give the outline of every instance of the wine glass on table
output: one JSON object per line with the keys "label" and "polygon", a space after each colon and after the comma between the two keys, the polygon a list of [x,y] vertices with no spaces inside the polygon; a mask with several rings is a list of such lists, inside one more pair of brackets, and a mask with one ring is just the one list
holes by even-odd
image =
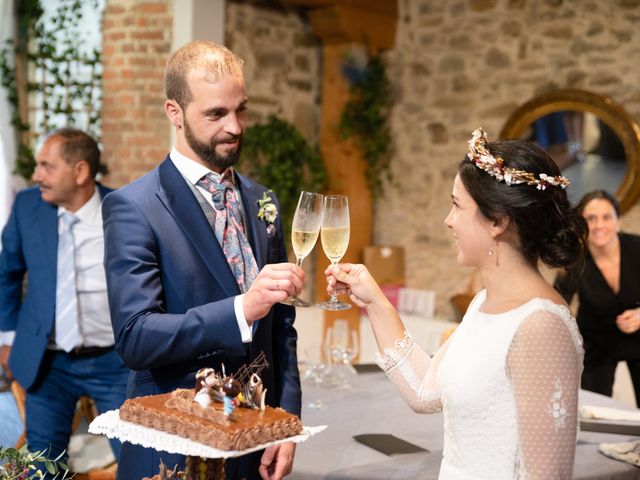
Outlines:
{"label": "wine glass on table", "polygon": [[[323,196],[316,193],[302,191],[299,200],[294,216],[292,226],[292,245],[296,258],[297,267],[301,267],[304,259],[312,250],[317,240],[320,231],[322,211],[322,204]],[[303,300],[295,296],[291,296],[282,303],[299,307],[309,307],[310,303]]]}
{"label": "wine glass on table", "polygon": [[319,346],[311,349],[306,353],[310,354],[307,365],[307,369],[305,377],[313,381],[315,387],[312,394],[315,398],[306,406],[311,409],[322,409],[326,408],[320,394],[320,389],[325,382],[330,369],[328,363],[330,359],[323,360],[323,346]]}
{"label": "wine glass on table", "polygon": [[[322,246],[326,256],[328,257],[332,265],[336,265],[342,258],[346,252],[349,243],[350,233],[350,226],[348,202],[347,197],[342,195],[328,195],[324,197],[322,213],[322,224],[320,233]],[[331,295],[329,302],[320,303],[318,306],[323,309],[330,310],[345,310],[351,308],[351,304],[339,302],[335,293]]]}
{"label": "wine glass on table", "polygon": [[333,380],[335,385],[341,388],[350,388],[349,374],[357,374],[357,372],[351,363],[358,353],[359,349],[359,340],[358,331],[350,329],[347,320],[335,320],[333,326],[327,329],[327,344],[328,342],[332,366],[336,366],[336,376]]}

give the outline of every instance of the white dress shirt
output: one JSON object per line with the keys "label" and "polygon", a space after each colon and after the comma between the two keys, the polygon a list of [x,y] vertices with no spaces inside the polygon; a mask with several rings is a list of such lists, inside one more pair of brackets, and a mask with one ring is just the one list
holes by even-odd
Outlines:
{"label": "white dress shirt", "polygon": [[[197,185],[198,181],[206,175],[211,173],[215,177],[219,177],[218,173],[214,172],[203,165],[189,158],[177,151],[175,146],[170,153],[170,159],[186,181],[190,182],[201,192],[203,196],[212,207],[214,206],[211,193],[207,190]],[[243,297],[242,294],[235,297],[234,302],[234,308],[237,321],[243,343],[248,343],[252,341],[252,330],[247,322],[242,305]],[[211,241],[217,241],[214,235]],[[240,198],[237,190],[236,195]]]}
{"label": "white dress shirt", "polygon": [[[82,340],[78,346],[93,346],[106,347],[114,344],[114,339],[108,304],[105,270],[103,265],[104,249],[104,243],[100,194],[97,187],[90,198],[75,214],[79,220],[73,228],[76,266],[76,280],[78,299],[78,317],[80,332]],[[2,343],[6,345],[12,345],[15,332],[2,332]],[[61,214],[67,210],[63,207],[58,207],[58,234],[62,229]],[[58,348],[52,343],[49,348]]]}
{"label": "white dress shirt", "polygon": [[[95,346],[106,347],[114,344],[114,339],[108,304],[106,278],[103,261],[104,257],[104,241],[100,194],[97,187],[92,196],[75,214],[79,220],[73,228],[75,249],[76,273],[76,281],[78,297],[79,320],[80,332],[82,339],[80,346]],[[58,207],[58,233],[62,228],[61,214],[66,211],[64,207]]]}

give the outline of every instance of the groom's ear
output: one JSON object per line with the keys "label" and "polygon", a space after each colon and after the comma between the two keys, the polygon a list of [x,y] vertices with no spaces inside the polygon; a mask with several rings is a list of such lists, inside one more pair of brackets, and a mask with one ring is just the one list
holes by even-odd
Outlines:
{"label": "groom's ear", "polygon": [[167,117],[173,126],[174,125],[177,129],[182,128],[183,122],[183,112],[181,107],[176,101],[171,99],[167,99],[164,104],[164,110]]}

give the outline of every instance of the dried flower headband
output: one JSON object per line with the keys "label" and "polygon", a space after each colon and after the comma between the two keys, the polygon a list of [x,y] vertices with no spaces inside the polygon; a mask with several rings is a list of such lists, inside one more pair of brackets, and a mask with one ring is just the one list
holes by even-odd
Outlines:
{"label": "dried flower headband", "polygon": [[571,183],[565,176],[551,176],[543,173],[539,174],[537,179],[535,174],[528,172],[504,166],[504,160],[500,157],[495,157],[486,149],[487,139],[487,135],[481,127],[473,131],[471,140],[468,142],[469,148],[467,155],[468,159],[481,169],[499,181],[503,181],[508,185],[522,184],[535,185],[538,190],[544,190],[549,186],[559,187],[564,189]]}

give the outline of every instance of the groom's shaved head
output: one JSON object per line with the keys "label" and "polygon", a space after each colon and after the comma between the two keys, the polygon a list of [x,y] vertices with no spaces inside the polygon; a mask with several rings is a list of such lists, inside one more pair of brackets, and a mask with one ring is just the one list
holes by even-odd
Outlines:
{"label": "groom's shaved head", "polygon": [[207,81],[214,82],[225,76],[232,76],[244,81],[242,72],[243,60],[222,45],[209,41],[195,41],[185,45],[172,54],[168,61],[165,76],[165,91],[167,100],[174,100],[184,109],[192,99],[188,81],[191,74],[196,71],[204,76]]}

